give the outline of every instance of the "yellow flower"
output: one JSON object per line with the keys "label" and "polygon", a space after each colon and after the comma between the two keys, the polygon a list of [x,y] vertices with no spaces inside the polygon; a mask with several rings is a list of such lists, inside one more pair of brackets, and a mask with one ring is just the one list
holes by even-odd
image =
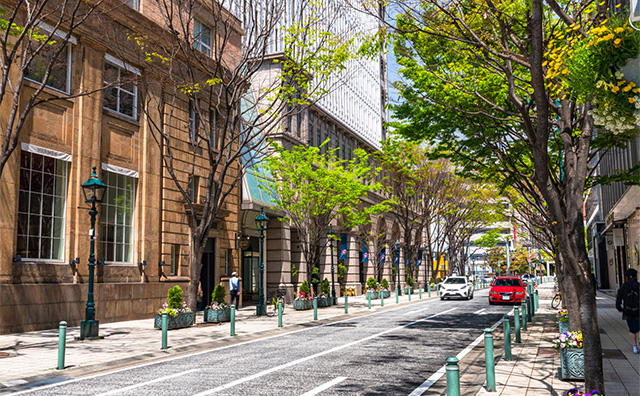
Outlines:
{"label": "yellow flower", "polygon": [[632,92],[638,94],[636,93],[640,93],[640,88],[634,88],[632,91]]}
{"label": "yellow flower", "polygon": [[629,97],[628,99],[629,103],[634,103],[635,102],[634,98]]}
{"label": "yellow flower", "polygon": [[562,74],[567,74],[568,73],[568,69],[566,67],[563,71],[562,69]]}
{"label": "yellow flower", "polygon": [[614,40],[614,45],[619,46],[622,40],[620,38],[616,38],[618,39]]}
{"label": "yellow flower", "polygon": [[618,27],[620,28],[616,28],[615,31],[616,33],[620,33],[624,32],[625,29],[622,27]]}
{"label": "yellow flower", "polygon": [[612,93],[616,93],[621,89],[617,86],[616,86],[612,88],[611,91]]}
{"label": "yellow flower", "polygon": [[629,85],[625,86],[623,89],[622,87],[622,92],[627,92],[631,90],[633,88]]}

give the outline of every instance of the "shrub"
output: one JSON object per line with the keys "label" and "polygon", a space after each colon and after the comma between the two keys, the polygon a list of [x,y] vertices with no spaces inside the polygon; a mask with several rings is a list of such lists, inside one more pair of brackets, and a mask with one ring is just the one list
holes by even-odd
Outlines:
{"label": "shrub", "polygon": [[310,292],[310,286],[307,280],[303,281],[299,288],[299,292],[308,293]]}
{"label": "shrub", "polygon": [[346,284],[346,268],[343,264],[339,263],[337,267],[337,276],[339,284],[342,285]]}
{"label": "shrub", "polygon": [[328,296],[330,295],[330,283],[328,279],[326,278],[322,281],[321,286],[321,294]]}
{"label": "shrub", "polygon": [[390,286],[389,287],[389,282],[384,278],[383,278],[380,283],[380,287],[383,289],[389,290]]}
{"label": "shrub", "polygon": [[373,291],[377,290],[378,285],[376,280],[372,277],[369,277],[367,281],[367,287],[368,291]]}
{"label": "shrub", "polygon": [[221,304],[225,303],[226,297],[226,291],[224,287],[220,284],[216,285],[212,293],[212,302],[218,302],[216,303]]}
{"label": "shrub", "polygon": [[411,276],[407,277],[406,281],[406,285],[409,287],[413,287],[414,285],[414,284],[413,280]]}
{"label": "shrub", "polygon": [[436,281],[434,277],[431,277],[429,281],[430,284],[435,284]]}
{"label": "shrub", "polygon": [[183,308],[183,298],[182,300],[183,293],[182,289],[177,285],[176,285],[168,290],[168,308],[175,309],[179,309]]}

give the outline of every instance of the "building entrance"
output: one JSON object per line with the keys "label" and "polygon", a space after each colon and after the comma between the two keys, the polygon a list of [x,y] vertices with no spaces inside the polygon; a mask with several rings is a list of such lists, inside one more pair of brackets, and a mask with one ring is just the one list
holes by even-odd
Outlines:
{"label": "building entrance", "polygon": [[211,297],[213,290],[217,283],[215,277],[215,238],[208,238],[202,257],[202,265],[200,277],[200,283],[203,293],[202,300],[198,307],[199,311],[211,303]]}

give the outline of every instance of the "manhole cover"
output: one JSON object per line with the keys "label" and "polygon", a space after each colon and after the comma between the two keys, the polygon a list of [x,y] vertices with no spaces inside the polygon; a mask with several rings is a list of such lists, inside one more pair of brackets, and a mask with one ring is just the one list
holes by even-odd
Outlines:
{"label": "manhole cover", "polygon": [[0,358],[6,358],[10,356],[9,353],[4,352],[0,352]]}
{"label": "manhole cover", "polygon": [[354,327],[358,326],[356,324],[348,323],[339,323],[335,324],[331,324],[327,326],[334,327]]}
{"label": "manhole cover", "polygon": [[538,353],[540,355],[552,355],[556,354],[556,350],[553,348],[539,348]]}
{"label": "manhole cover", "polygon": [[602,350],[603,354],[603,358],[614,359],[626,359],[626,358],[622,352],[623,351],[621,351],[617,349],[604,349]]}

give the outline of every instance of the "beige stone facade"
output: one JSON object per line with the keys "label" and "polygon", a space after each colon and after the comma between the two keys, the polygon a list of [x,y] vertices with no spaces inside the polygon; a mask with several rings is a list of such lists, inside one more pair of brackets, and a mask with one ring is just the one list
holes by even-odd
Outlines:
{"label": "beige stone facade", "polygon": [[[21,134],[19,145],[7,164],[0,179],[0,334],[56,327],[63,320],[76,327],[84,317],[87,294],[90,221],[81,186],[89,177],[93,166],[97,167],[98,176],[108,185],[106,203],[98,206],[99,213],[96,228],[96,258],[105,262],[96,266],[95,293],[96,319],[105,322],[152,317],[166,299],[167,290],[177,284],[187,293],[191,260],[188,215],[182,197],[163,165],[160,149],[152,134],[150,123],[165,115],[144,114],[132,104],[133,114],[127,114],[127,93],[120,90],[114,97],[118,98],[117,110],[109,109],[104,92],[49,102],[34,108]],[[144,72],[145,66],[130,46],[125,46],[127,34],[148,34],[160,40],[170,35],[156,23],[159,17],[154,1],[138,0],[139,11],[125,8],[93,18],[74,33],[75,43],[71,44],[70,94],[102,89],[108,70],[136,70]],[[205,274],[210,290],[225,275],[237,267],[238,255],[234,242],[238,229],[240,196],[238,190],[227,198],[209,234]],[[195,159],[188,143],[189,102],[186,97],[174,108],[175,136],[175,162],[185,165],[176,175],[186,189],[192,175],[206,174],[208,165],[202,154]],[[160,95],[160,89],[144,91],[138,88],[136,95],[138,106],[145,97]],[[38,180],[39,194],[34,193],[36,178],[51,179],[55,192],[49,195],[46,184]],[[25,101],[38,85],[28,80],[23,90]],[[0,124],[6,123],[2,116],[9,109],[4,104],[0,110]],[[60,92],[46,87],[44,95],[57,96]],[[105,2],[110,7],[124,7],[121,2]],[[239,170],[234,165],[228,174],[231,179]],[[196,194],[205,195],[203,188],[196,186]],[[240,29],[234,41],[240,45]],[[109,188],[116,194],[109,197]]]}

